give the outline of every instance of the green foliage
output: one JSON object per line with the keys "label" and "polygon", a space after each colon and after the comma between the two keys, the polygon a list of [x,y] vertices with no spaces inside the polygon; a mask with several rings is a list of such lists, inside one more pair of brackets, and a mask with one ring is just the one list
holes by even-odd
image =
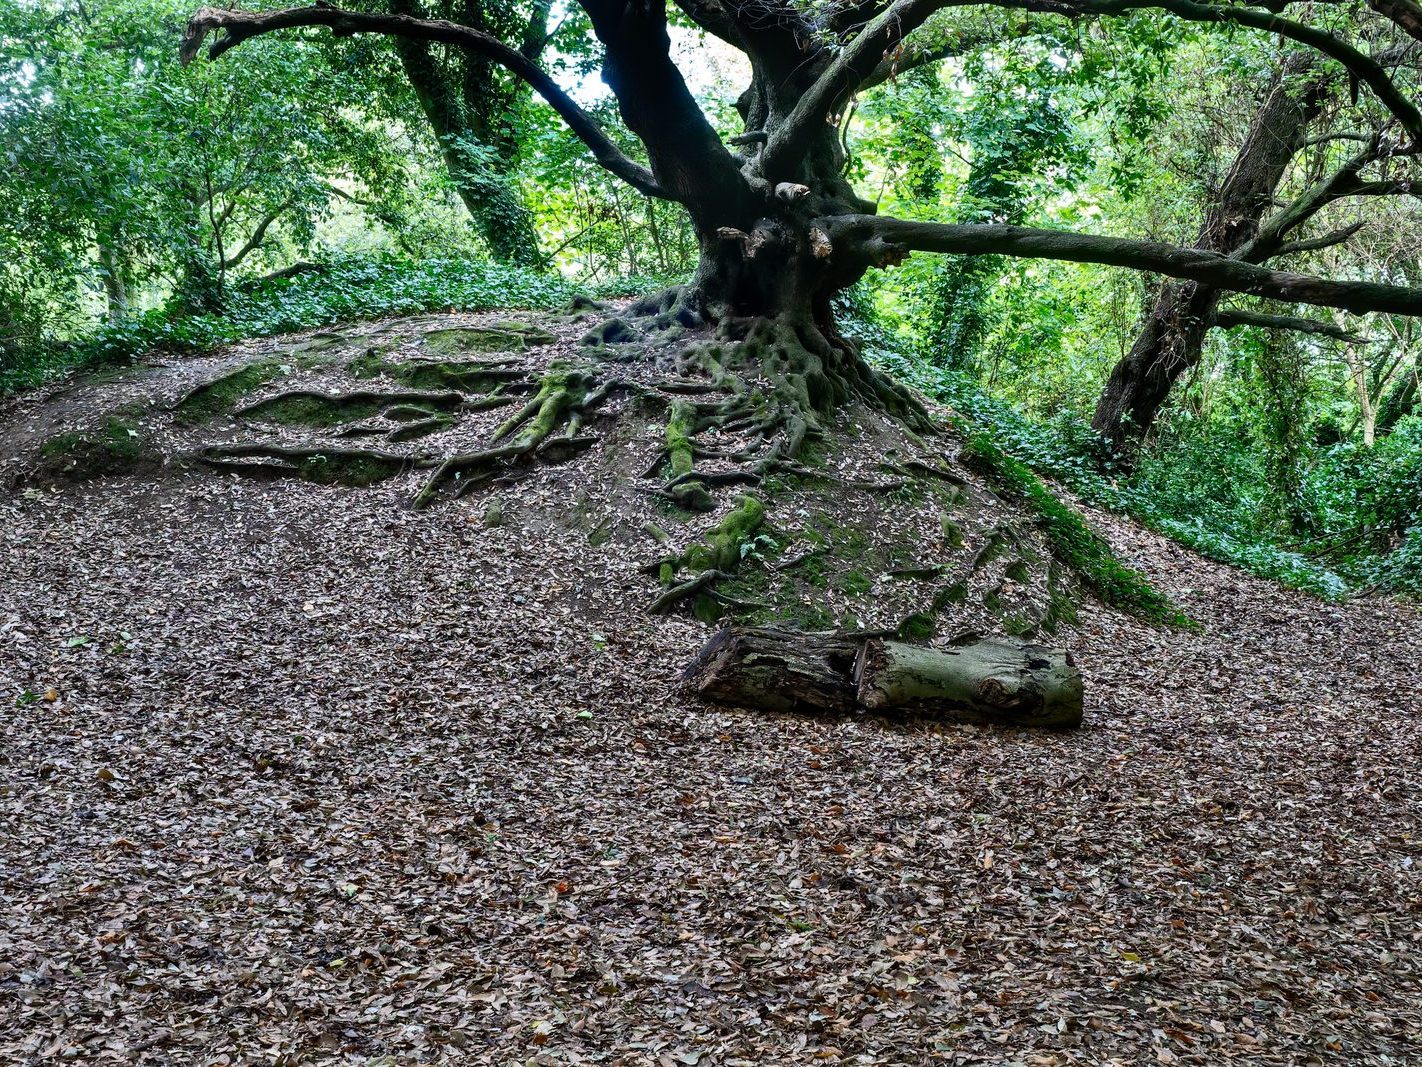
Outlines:
{"label": "green foliage", "polygon": [[434,260],[415,262],[390,258],[379,260],[345,260],[329,269],[259,286],[233,297],[225,314],[180,315],[161,309],[98,330],[85,339],[42,349],[43,355],[0,370],[0,394],[31,387],[58,372],[73,367],[125,363],[151,351],[200,352],[246,337],[273,335],[349,321],[433,311],[473,311],[497,308],[551,308],[567,303],[578,290],[558,277],[476,261]]}

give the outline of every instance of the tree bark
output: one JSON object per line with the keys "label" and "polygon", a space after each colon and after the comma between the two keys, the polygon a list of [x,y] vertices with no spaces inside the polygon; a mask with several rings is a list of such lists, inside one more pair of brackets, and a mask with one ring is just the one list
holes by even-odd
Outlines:
{"label": "tree bark", "polygon": [[862,710],[878,713],[903,712],[949,720],[1014,726],[1069,727],[1082,723],[1083,681],[1066,651],[1007,639],[988,639],[940,650],[879,639],[864,640],[848,635],[815,635],[775,629],[729,628],[716,633],[687,668],[684,677],[696,694],[712,702],[777,712],[803,712],[842,715]]}
{"label": "tree bark", "polygon": [[858,703],[870,711],[899,709],[942,717],[1017,726],[1059,727],[1080,725],[1083,717],[1083,680],[1068,654],[1064,650],[1004,639],[988,639],[940,650],[889,641],[867,641],[855,666]]}
{"label": "tree bark", "polygon": [[99,270],[106,297],[106,318],[109,324],[117,324],[127,317],[129,307],[126,264],[122,253],[116,246],[116,242],[111,238],[100,243],[98,247]]}
{"label": "tree bark", "polygon": [[[1296,79],[1316,66],[1313,56],[1298,52],[1284,59],[1213,203],[1209,205],[1194,247],[1228,256],[1253,241],[1289,164],[1324,102],[1326,78],[1315,71],[1300,87]],[[1112,371],[1101,393],[1092,424],[1118,455],[1144,439],[1177,380],[1199,362],[1220,294],[1219,290],[1190,280],[1164,283],[1131,349]]]}
{"label": "tree bark", "polygon": [[[462,57],[463,78],[457,78],[441,69],[428,41],[397,36],[395,45],[402,69],[437,140],[451,184],[497,262],[539,269],[545,265],[531,211],[524,203],[512,173],[516,146],[511,136],[492,136],[493,131],[510,123],[514,99],[493,86],[492,64],[486,57],[470,54]],[[411,0],[391,0],[390,7],[393,14],[412,16],[423,14]],[[474,157],[480,147],[488,148],[497,162],[482,161]],[[540,7],[534,13],[546,16],[546,8]]]}

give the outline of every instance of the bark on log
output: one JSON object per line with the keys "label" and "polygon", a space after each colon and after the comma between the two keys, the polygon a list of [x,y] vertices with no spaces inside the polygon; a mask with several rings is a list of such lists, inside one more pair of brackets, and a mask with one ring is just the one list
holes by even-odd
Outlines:
{"label": "bark on log", "polygon": [[857,710],[853,671],[860,643],[851,638],[819,637],[786,630],[749,628],[726,628],[717,632],[703,647],[683,675],[699,695],[714,702],[779,712],[802,711],[847,714]]}
{"label": "bark on log", "polygon": [[779,629],[727,628],[714,635],[684,672],[684,678],[700,697],[718,703],[778,712],[794,711],[845,714],[863,710],[879,713],[902,711],[959,721],[1042,727],[1078,726],[1082,721],[1083,679],[1064,650],[1007,639],[987,639],[946,649],[932,649],[879,639],[866,640],[842,635],[813,635]]}
{"label": "bark on log", "polygon": [[1018,726],[1053,727],[1079,726],[1083,716],[1083,680],[1067,653],[1061,649],[1002,639],[985,639],[965,645],[938,650],[889,641],[869,640],[863,647],[855,668],[858,704],[871,711],[900,709],[950,718]]}

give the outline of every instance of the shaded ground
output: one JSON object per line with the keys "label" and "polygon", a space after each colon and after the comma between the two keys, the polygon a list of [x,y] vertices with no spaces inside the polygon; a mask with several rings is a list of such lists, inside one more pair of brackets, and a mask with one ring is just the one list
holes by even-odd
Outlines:
{"label": "shaded ground", "polygon": [[[707,630],[686,617],[647,618],[646,551],[588,544],[595,517],[560,522],[585,471],[555,467],[500,491],[503,524],[487,528],[485,497],[415,513],[405,508],[414,474],[363,491],[184,471],[0,496],[0,727],[0,1058],[192,1062],[763,1064],[768,1063],[1417,1063],[1422,1056],[1422,891],[1418,883],[1422,629],[1416,611],[1377,600],[1328,606],[1253,580],[1110,517],[1095,517],[1117,547],[1205,624],[1201,634],[1164,631],[1088,605],[1067,642],[1088,677],[1087,728],[1065,736],[862,720],[779,718],[690,706],[675,694],[675,675]],[[10,426],[41,418],[38,400],[7,412]]]}

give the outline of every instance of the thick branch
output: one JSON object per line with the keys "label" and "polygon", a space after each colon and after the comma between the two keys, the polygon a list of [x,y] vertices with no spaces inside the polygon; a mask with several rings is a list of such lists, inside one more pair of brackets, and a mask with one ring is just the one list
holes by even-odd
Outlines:
{"label": "thick branch", "polygon": [[369,33],[454,45],[488,57],[527,83],[545,99],[606,169],[646,195],[670,199],[647,169],[629,158],[614,144],[594,118],[574,102],[545,71],[525,55],[488,34],[447,21],[349,11],[322,5],[265,12],[252,12],[201,8],[190,19],[180,46],[180,59],[185,65],[194,58],[209,34],[216,34],[208,50],[211,59],[255,36],[296,27],[328,27],[336,36]]}
{"label": "thick branch", "polygon": [[1102,264],[1152,272],[1197,282],[1211,287],[1279,300],[1340,308],[1357,313],[1380,311],[1422,317],[1422,289],[1356,281],[1336,281],[1288,272],[1281,272],[1215,253],[1145,241],[999,224],[969,225],[927,223],[864,215],[846,215],[818,220],[818,225],[831,235],[836,255],[859,253],[878,265],[899,262],[912,250],[961,254],[995,254]]}
{"label": "thick branch", "polygon": [[1260,313],[1237,309],[1217,311],[1210,325],[1224,330],[1247,326],[1290,331],[1324,336],[1352,344],[1364,344],[1373,343],[1373,339],[1354,334],[1333,324],[1303,317]]}
{"label": "thick branch", "polygon": [[683,204],[699,228],[706,229],[742,218],[751,190],[735,158],[723,143],[687,85],[672,56],[665,3],[618,0],[579,0],[604,48],[601,76],[616,98],[623,122],[646,148],[657,184],[673,199]]}
{"label": "thick branch", "polygon": [[897,0],[868,23],[862,31],[839,52],[810,87],[803,93],[786,119],[774,131],[761,157],[763,175],[772,182],[790,177],[812,142],[816,132],[830,117],[838,105],[864,80],[872,75],[885,55],[936,11],[969,0]]}

